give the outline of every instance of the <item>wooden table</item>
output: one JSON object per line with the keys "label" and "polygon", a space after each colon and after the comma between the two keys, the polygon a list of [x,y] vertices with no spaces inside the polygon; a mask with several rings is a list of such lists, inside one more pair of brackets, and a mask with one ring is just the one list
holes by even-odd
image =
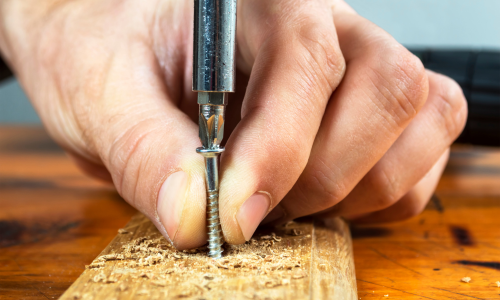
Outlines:
{"label": "wooden table", "polygon": [[[449,163],[435,196],[422,215],[404,222],[352,228],[359,299],[500,299],[500,288],[494,283],[500,280],[500,149],[459,146],[455,146]],[[0,299],[54,299],[59,297],[84,270],[84,265],[90,263],[130,219],[135,211],[119,197],[113,188],[88,178],[77,169],[58,146],[51,141],[41,128],[0,127]],[[461,282],[462,277],[471,277],[470,283]]]}

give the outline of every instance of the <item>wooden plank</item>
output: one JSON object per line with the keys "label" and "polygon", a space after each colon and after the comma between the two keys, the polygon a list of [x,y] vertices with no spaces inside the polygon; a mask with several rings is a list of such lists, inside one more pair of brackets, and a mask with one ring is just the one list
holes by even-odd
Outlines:
{"label": "wooden plank", "polygon": [[[352,227],[352,232],[358,292],[358,298],[370,299],[497,299],[500,295],[496,282],[500,280],[500,184],[500,148],[454,145],[449,164],[437,189],[435,198],[421,215],[403,222]],[[60,148],[51,141],[42,128],[0,127],[0,299],[58,299],[85,270],[84,265],[90,263],[115,236],[118,228],[123,227],[136,212],[110,186],[106,186],[82,174]],[[461,277],[472,277],[469,283],[460,282]]]}
{"label": "wooden plank", "polygon": [[338,218],[321,222],[315,221],[293,222],[278,228],[259,229],[252,240],[243,245],[226,245],[223,259],[216,261],[207,257],[205,249],[179,252],[169,245],[150,221],[143,214],[137,214],[124,229],[125,233],[119,234],[66,292],[60,299],[175,299],[179,298],[210,299],[357,299],[357,293],[351,242],[349,230],[346,224]]}

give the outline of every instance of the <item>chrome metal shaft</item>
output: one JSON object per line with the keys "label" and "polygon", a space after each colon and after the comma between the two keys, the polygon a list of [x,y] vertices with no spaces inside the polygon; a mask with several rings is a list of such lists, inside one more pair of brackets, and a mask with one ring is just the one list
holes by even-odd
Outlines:
{"label": "chrome metal shaft", "polygon": [[194,30],[193,53],[193,86],[192,90],[198,92],[199,116],[199,136],[203,146],[197,149],[197,152],[204,156],[207,193],[207,213],[209,252],[209,256],[216,258],[221,258],[223,239],[219,218],[219,210],[218,206],[219,190],[218,157],[225,150],[220,145],[223,138],[225,118],[225,106],[227,105],[228,93],[235,91],[236,10],[237,0],[194,0]]}
{"label": "chrome metal shaft", "polygon": [[235,84],[236,18],[236,12],[237,0],[194,0],[194,34],[193,57],[193,91],[230,92],[234,92]]}

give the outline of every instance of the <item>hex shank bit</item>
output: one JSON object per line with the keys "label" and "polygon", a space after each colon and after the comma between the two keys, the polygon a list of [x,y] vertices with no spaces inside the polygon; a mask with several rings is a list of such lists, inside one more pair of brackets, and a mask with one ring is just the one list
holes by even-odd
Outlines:
{"label": "hex shank bit", "polygon": [[220,145],[223,138],[225,118],[225,106],[227,105],[228,93],[235,91],[235,62],[236,0],[194,0],[193,80],[193,91],[198,92],[199,116],[199,136],[203,146],[196,151],[205,157],[205,171],[207,194],[207,217],[209,252],[209,256],[217,259],[221,257],[222,251],[223,238],[219,218],[219,186],[218,157],[225,150]]}

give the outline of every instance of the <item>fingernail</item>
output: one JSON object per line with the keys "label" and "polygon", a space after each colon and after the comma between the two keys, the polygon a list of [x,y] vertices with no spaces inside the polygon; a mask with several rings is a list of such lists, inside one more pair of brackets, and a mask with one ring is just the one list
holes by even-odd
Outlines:
{"label": "fingernail", "polygon": [[275,207],[274,207],[272,211],[266,216],[262,222],[262,224],[270,223],[276,221],[285,217],[286,215],[286,213],[282,207],[279,204]]}
{"label": "fingernail", "polygon": [[180,223],[187,190],[188,177],[186,173],[182,171],[179,171],[172,174],[166,179],[161,188],[159,193],[157,206],[157,210],[160,220],[168,234],[172,242],[174,241],[176,233]]}
{"label": "fingernail", "polygon": [[250,239],[260,223],[266,215],[269,209],[270,205],[270,199],[267,194],[261,193],[255,193],[250,197],[246,200],[240,208],[236,216],[237,221],[244,236],[246,241],[250,240]]}

